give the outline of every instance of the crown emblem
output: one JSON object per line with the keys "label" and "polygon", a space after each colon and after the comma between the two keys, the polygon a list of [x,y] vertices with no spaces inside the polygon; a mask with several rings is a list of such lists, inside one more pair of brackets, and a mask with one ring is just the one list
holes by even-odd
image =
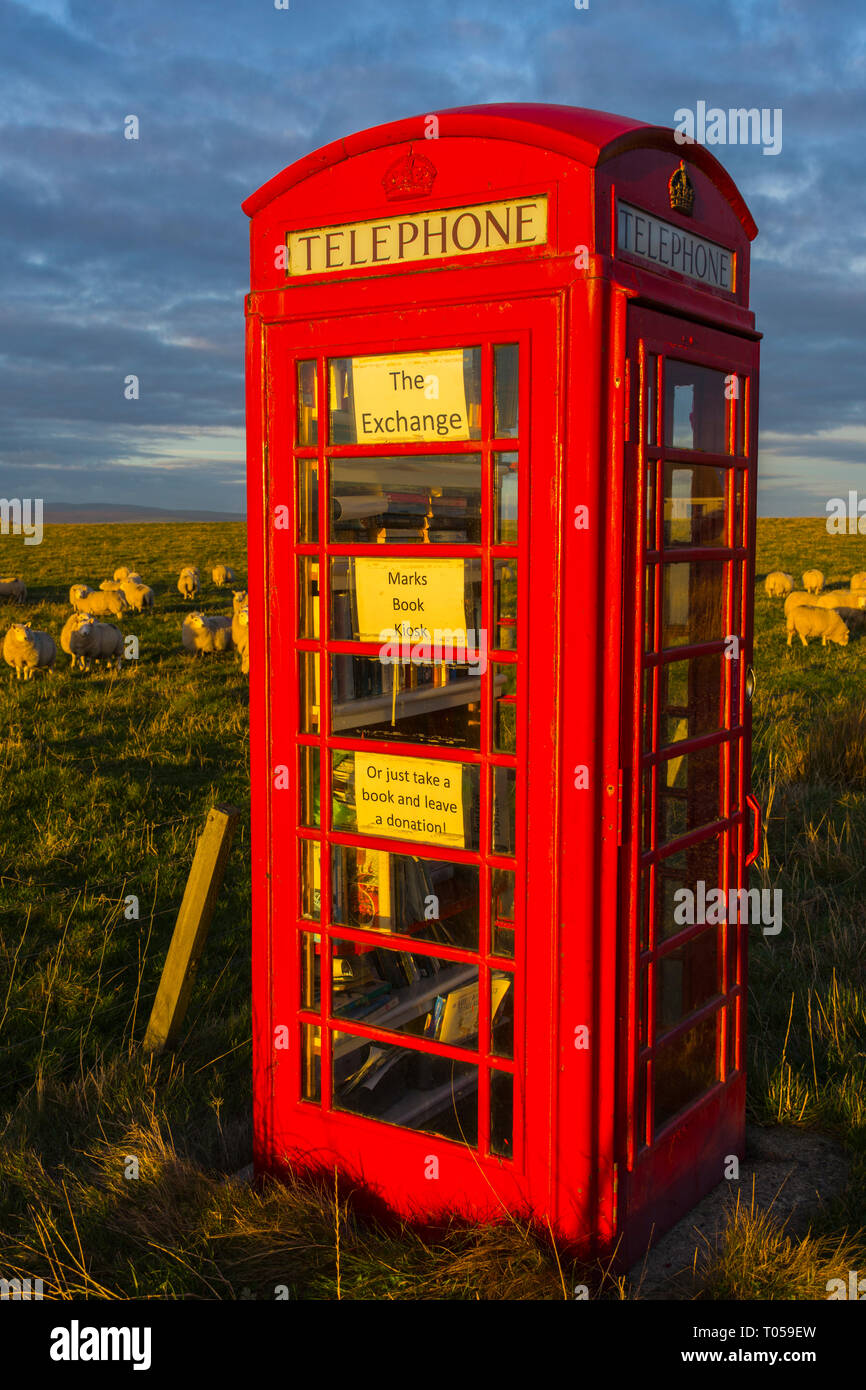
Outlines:
{"label": "crown emblem", "polygon": [[382,180],[382,185],[388,199],[400,199],[430,195],[437,172],[432,162],[423,154],[413,154],[411,144],[407,153],[401,156],[389,166]]}
{"label": "crown emblem", "polygon": [[671,209],[691,217],[695,198],[695,191],[682,159],[671,177],[669,183],[669,196]]}

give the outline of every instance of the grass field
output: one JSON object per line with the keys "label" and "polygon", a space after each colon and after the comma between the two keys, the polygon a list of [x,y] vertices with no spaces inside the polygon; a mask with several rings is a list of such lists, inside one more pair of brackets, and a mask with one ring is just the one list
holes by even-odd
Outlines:
{"label": "grass field", "polygon": [[[456,1227],[434,1246],[405,1230],[385,1230],[356,1217],[349,1194],[285,1187],[257,1190],[226,1178],[250,1160],[250,1026],[248,830],[239,828],[180,1048],[156,1061],[138,1051],[198,833],[213,802],[248,804],[246,680],[231,656],[193,664],[179,646],[184,603],[174,587],[181,564],[230,563],[245,587],[245,527],[229,524],[48,526],[42,546],[24,549],[19,538],[0,538],[0,573],[25,572],[28,621],[59,636],[73,580],[97,584],[121,563],[133,563],[157,590],[157,613],[122,624],[140,636],[141,659],[118,674],[69,675],[62,657],[57,675],[25,684],[0,673],[0,827],[0,1275],[41,1276],[52,1297],[271,1298],[278,1283],[300,1298],[556,1299],[568,1296],[576,1273],[533,1236],[513,1225],[474,1231]],[[810,1127],[839,1137],[853,1164],[849,1187],[804,1240],[793,1240],[748,1211],[731,1224],[725,1249],[703,1276],[704,1298],[824,1298],[827,1278],[866,1265],[866,708],[866,637],[841,647],[787,647],[780,601],[767,600],[759,581],[756,602],[755,790],[769,812],[756,883],[784,890],[784,926],[778,938],[751,934],[749,1104],[755,1122]],[[821,520],[759,522],[758,573],[818,564],[833,585],[866,567],[866,537],[828,537]],[[225,613],[232,599],[206,582],[197,607]],[[623,1297],[622,1281],[597,1276],[592,1284],[600,1297]],[[140,1162],[137,1182],[125,1176],[130,1155]],[[139,918],[127,917],[128,896],[138,898]]]}

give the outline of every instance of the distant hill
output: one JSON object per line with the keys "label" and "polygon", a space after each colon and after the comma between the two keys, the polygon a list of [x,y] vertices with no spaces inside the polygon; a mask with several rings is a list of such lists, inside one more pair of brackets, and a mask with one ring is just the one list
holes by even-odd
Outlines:
{"label": "distant hill", "polygon": [[46,502],[44,506],[43,523],[48,524],[70,524],[139,522],[242,522],[246,520],[245,514],[204,510],[172,510],[156,507],[117,503],[85,503],[75,504]]}

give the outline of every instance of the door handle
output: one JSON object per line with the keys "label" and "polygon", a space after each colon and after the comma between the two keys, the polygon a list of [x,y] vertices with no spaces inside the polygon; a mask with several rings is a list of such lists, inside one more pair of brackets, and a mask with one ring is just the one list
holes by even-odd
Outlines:
{"label": "door handle", "polygon": [[762,814],[760,804],[752,792],[746,794],[746,805],[752,810],[754,818],[754,827],[751,851],[745,857],[745,867],[747,868],[754,863],[758,856],[760,848],[760,841],[762,825]]}
{"label": "door handle", "polygon": [[753,667],[749,666],[746,671],[745,684],[745,700],[747,705],[751,705],[756,687],[756,675]]}

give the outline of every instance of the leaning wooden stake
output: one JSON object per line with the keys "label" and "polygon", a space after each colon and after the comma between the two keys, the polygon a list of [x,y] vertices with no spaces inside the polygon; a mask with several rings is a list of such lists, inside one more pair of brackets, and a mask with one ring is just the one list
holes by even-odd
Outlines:
{"label": "leaning wooden stake", "polygon": [[204,829],[199,839],[143,1044],[146,1051],[157,1052],[175,1045],[188,1007],[198,964],[202,954],[237,823],[242,812],[233,806],[216,806],[210,810]]}

